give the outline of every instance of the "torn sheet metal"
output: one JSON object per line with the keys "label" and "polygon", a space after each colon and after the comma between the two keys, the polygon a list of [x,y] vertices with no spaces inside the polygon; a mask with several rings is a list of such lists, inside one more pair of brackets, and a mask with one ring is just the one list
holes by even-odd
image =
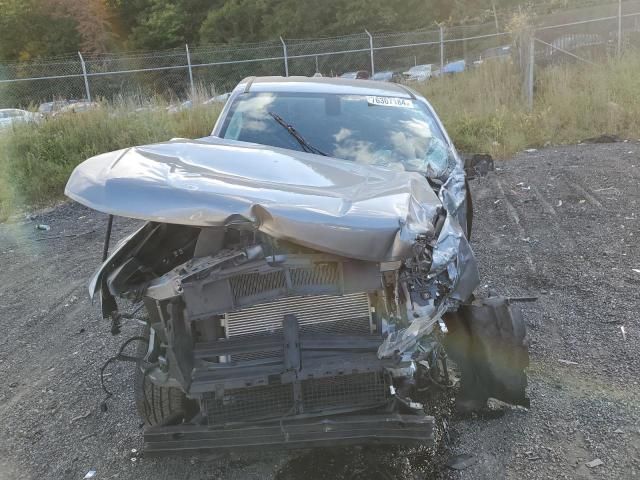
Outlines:
{"label": "torn sheet metal", "polygon": [[447,217],[433,250],[433,258],[428,280],[440,283],[449,291],[449,295],[444,298],[434,300],[431,304],[421,308],[419,315],[415,315],[414,306],[407,307],[409,318],[414,318],[408,327],[394,332],[388,336],[378,350],[378,358],[388,358],[396,353],[400,354],[414,350],[422,337],[430,333],[435,325],[449,309],[456,309],[458,304],[467,300],[479,284],[479,274],[475,257],[461,225],[466,225],[466,199],[465,176],[461,163],[459,162],[441,188],[439,196],[447,213]]}
{"label": "torn sheet metal", "polygon": [[448,217],[434,249],[431,274],[434,276],[440,273],[446,272],[449,279],[450,298],[462,302],[467,300],[480,282],[478,269],[473,252],[464,232],[454,217]]}
{"label": "torn sheet metal", "polygon": [[420,339],[431,332],[434,326],[446,311],[446,304],[443,303],[438,307],[432,304],[430,309],[424,312],[424,315],[413,320],[409,327],[397,331],[387,336],[379,348],[377,354],[379,359],[392,357],[396,353],[400,354],[414,350]]}
{"label": "torn sheet metal", "polygon": [[446,267],[450,282],[450,298],[455,301],[463,302],[469,299],[471,295],[480,282],[479,274],[474,254],[466,236],[467,214],[466,203],[467,199],[466,178],[462,162],[458,159],[455,166],[450,175],[440,190],[439,195],[442,204],[447,212],[447,218],[434,248],[433,254],[432,273],[441,273]]}
{"label": "torn sheet metal", "polygon": [[414,350],[421,338],[430,333],[435,325],[450,308],[454,309],[469,298],[479,283],[479,274],[476,262],[469,244],[460,226],[453,217],[448,217],[433,251],[433,262],[429,277],[432,282],[441,282],[449,291],[449,295],[420,308],[410,304],[407,309],[410,318],[414,318],[408,327],[391,333],[385,340],[378,350],[378,358],[389,358],[396,353],[400,354]]}
{"label": "torn sheet metal", "polygon": [[397,171],[299,152],[226,140],[210,138],[205,141],[179,140],[128,149],[96,156],[78,166],[69,179],[65,192],[67,196],[93,209],[115,215],[159,222],[197,226],[220,226],[241,221],[253,222],[263,233],[322,251],[361,260],[378,261],[400,260],[408,257],[417,235],[433,236],[435,219],[440,202],[425,178],[418,173]]}

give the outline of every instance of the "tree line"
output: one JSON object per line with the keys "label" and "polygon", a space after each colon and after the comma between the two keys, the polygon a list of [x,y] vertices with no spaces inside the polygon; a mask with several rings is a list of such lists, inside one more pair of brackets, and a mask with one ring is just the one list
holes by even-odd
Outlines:
{"label": "tree line", "polygon": [[321,37],[348,34],[368,29],[372,31],[405,31],[434,26],[441,23],[450,24],[503,20],[516,9],[544,7],[549,10],[597,1],[592,0],[428,0],[105,0],[0,0],[0,62],[20,62],[66,55],[80,50],[89,53],[123,52],[167,49],[192,44],[253,42],[276,39],[280,36],[288,38]]}

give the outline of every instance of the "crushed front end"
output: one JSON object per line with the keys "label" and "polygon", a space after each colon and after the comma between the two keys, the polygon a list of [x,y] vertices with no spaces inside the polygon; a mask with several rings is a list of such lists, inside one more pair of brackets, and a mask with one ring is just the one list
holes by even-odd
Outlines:
{"label": "crushed front end", "polygon": [[[148,426],[145,432],[145,451],[149,455],[264,446],[301,447],[361,443],[427,444],[434,439],[434,420],[419,401],[417,392],[449,385],[446,361],[448,351],[464,368],[463,375],[473,387],[466,393],[477,400],[493,396],[515,402],[524,401],[523,366],[528,361],[521,319],[513,316],[505,300],[472,303],[479,273],[466,235],[466,190],[463,171],[457,164],[437,188],[415,172],[396,172],[277,149],[213,140],[206,142],[178,141],[96,157],[77,168],[67,187],[68,196],[105,212],[148,220],[142,228],[123,241],[96,273],[90,287],[92,295],[101,295],[103,314],[117,324],[124,316],[118,311],[117,297],[143,303],[147,310],[145,358],[138,363],[138,407]],[[254,161],[275,161],[282,179],[246,178]],[[503,349],[515,362],[515,376],[503,382],[494,366],[502,360],[488,357]],[[290,184],[288,170],[304,172],[306,184]],[[123,202],[124,193],[136,194],[137,202]],[[215,168],[209,166],[210,158],[219,158]]]}
{"label": "crushed front end", "polygon": [[[215,254],[194,258],[149,281],[141,268],[116,270],[105,278],[105,285],[114,293],[144,300],[153,334],[146,358],[145,380],[162,387],[179,389],[198,405],[195,417],[177,419],[180,424],[151,427],[145,434],[147,454],[198,449],[250,446],[254,444],[292,446],[374,442],[409,443],[428,443],[433,437],[433,419],[412,396],[416,386],[417,361],[425,361],[435,353],[431,346],[406,353],[379,354],[385,339],[409,324],[406,303],[399,280],[408,272],[402,262],[377,263],[355,260],[318,252],[260,235],[262,242],[255,242],[255,232],[209,229],[198,234],[199,241],[211,241],[218,234],[224,247]],[[432,329],[434,339],[442,333],[437,322]],[[418,258],[425,262],[432,256],[426,249]],[[126,292],[115,290],[117,285],[128,285]],[[179,438],[169,441],[168,431],[177,434]]]}

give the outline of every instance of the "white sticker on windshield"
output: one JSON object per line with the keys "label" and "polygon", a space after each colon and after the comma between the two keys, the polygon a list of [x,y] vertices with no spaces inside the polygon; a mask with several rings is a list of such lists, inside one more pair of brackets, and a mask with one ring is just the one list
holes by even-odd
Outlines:
{"label": "white sticker on windshield", "polygon": [[413,108],[413,101],[409,99],[399,98],[394,97],[372,96],[367,96],[368,105],[373,106],[387,106],[394,107]]}

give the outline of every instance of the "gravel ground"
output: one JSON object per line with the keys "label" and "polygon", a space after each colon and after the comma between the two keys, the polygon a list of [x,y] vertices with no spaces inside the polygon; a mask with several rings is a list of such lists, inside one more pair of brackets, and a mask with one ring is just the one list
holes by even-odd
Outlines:
{"label": "gravel ground", "polygon": [[[126,327],[121,337],[111,338],[109,328],[87,298],[86,283],[100,259],[106,217],[74,204],[63,204],[26,220],[21,217],[0,227],[0,479],[81,479],[90,470],[97,470],[95,479],[266,479],[327,478],[364,479],[627,478],[634,478],[640,471],[640,220],[640,143],[571,146],[525,153],[498,165],[497,173],[472,181],[476,212],[473,244],[480,262],[484,289],[515,296],[539,296],[538,303],[524,305],[530,331],[532,364],[529,373],[531,410],[508,410],[480,418],[448,418],[449,437],[436,453],[426,449],[349,449],[189,458],[147,459],[131,452],[141,449],[142,431],[135,413],[131,384],[132,366],[119,364],[109,368],[107,385],[114,393],[104,414],[99,407],[103,398],[97,370],[134,328]],[[448,457],[470,453],[472,465],[460,472],[445,467]],[[117,218],[113,238],[121,238],[135,226],[135,222]],[[599,458],[603,464],[589,469],[586,463]],[[52,226],[49,232],[34,229],[38,223]],[[451,402],[445,398],[443,412]]]}

